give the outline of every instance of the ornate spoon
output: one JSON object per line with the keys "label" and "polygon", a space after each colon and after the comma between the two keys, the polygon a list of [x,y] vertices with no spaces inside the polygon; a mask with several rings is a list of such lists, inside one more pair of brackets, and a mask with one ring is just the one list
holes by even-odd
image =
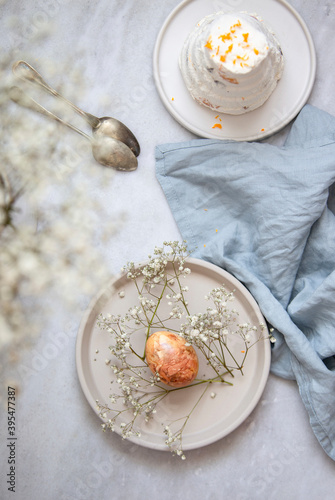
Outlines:
{"label": "ornate spoon", "polygon": [[13,73],[21,79],[37,85],[52,95],[62,100],[79,114],[79,115],[85,119],[92,128],[94,136],[107,136],[118,140],[126,144],[133,152],[137,156],[139,155],[140,151],[139,143],[133,133],[120,121],[111,117],[106,117],[98,118],[89,113],[83,111],[70,101],[61,95],[46,83],[40,74],[30,65],[26,62],[21,60],[13,64]]}
{"label": "ornate spoon", "polygon": [[118,170],[127,171],[134,171],[137,167],[137,159],[129,147],[122,142],[116,139],[102,135],[98,137],[92,138],[74,126],[58,117],[43,107],[17,87],[12,87],[10,90],[10,96],[11,100],[22,106],[40,113],[61,123],[84,137],[90,141],[92,146],[92,152],[95,159],[101,164],[105,166],[112,167]]}

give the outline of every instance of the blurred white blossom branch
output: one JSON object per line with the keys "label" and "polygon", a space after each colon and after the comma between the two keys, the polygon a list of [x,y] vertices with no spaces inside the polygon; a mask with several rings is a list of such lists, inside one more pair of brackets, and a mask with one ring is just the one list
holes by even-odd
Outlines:
{"label": "blurred white blossom branch", "polygon": [[10,53],[0,59],[0,291],[0,372],[4,370],[43,328],[44,321],[57,304],[73,305],[73,315],[77,314],[75,305],[81,296],[93,294],[109,277],[107,265],[103,256],[103,244],[115,232],[115,224],[99,201],[100,191],[110,189],[114,172],[97,164],[83,143],[76,138],[75,147],[73,138],[68,142],[69,134],[54,123],[27,110],[20,108],[8,99],[8,89],[13,84],[12,65],[15,60]]}

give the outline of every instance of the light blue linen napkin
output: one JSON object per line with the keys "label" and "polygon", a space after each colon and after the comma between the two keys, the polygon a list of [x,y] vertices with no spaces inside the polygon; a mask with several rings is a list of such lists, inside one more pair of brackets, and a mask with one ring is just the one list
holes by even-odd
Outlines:
{"label": "light blue linen napkin", "polygon": [[156,149],[156,173],[182,235],[194,256],[211,262],[227,270],[245,285],[257,301],[266,320],[275,328],[274,335],[277,339],[272,352],[271,370],[278,376],[296,380],[314,432],[325,451],[335,461],[335,172],[335,117],[307,104],[295,120],[284,147],[279,147],[266,143],[253,143],[198,139],[184,143],[160,145]]}

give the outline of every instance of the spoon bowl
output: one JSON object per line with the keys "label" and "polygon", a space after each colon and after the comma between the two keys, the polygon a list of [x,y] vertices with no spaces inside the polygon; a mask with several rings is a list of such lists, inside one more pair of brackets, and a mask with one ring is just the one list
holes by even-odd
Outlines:
{"label": "spoon bowl", "polygon": [[92,140],[92,153],[96,161],[105,166],[115,168],[121,171],[131,171],[136,170],[138,163],[136,157],[126,144],[121,141],[111,137],[105,136],[97,137]]}
{"label": "spoon bowl", "polygon": [[95,127],[92,126],[93,135],[96,137],[100,137],[104,136],[113,138],[118,140],[124,143],[131,149],[135,156],[138,156],[140,152],[140,147],[135,137],[132,133],[128,127],[118,120],[114,118],[110,117],[103,117],[99,119],[99,124]]}
{"label": "spoon bowl", "polygon": [[60,99],[68,105],[88,123],[92,128],[93,134],[97,136],[106,136],[120,141],[127,145],[137,157],[140,153],[140,147],[136,138],[129,128],[117,119],[110,117],[106,117],[98,118],[93,115],[82,110],[47,84],[40,74],[30,65],[26,62],[21,60],[14,63],[12,69],[14,74],[22,80],[35,84],[50,94]]}

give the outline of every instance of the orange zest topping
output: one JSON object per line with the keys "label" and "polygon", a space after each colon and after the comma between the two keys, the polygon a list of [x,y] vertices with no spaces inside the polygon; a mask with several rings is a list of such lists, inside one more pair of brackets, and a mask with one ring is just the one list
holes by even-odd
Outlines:
{"label": "orange zest topping", "polygon": [[263,128],[260,130],[263,132],[266,130]]}
{"label": "orange zest topping", "polygon": [[205,48],[207,48],[211,50],[213,49],[212,44],[212,39],[211,35],[208,39],[206,45],[205,43]]}
{"label": "orange zest topping", "polygon": [[220,57],[220,61],[223,62],[227,61],[226,60],[226,55],[221,55]]}
{"label": "orange zest topping", "polygon": [[244,43],[245,41],[247,44],[248,41],[249,33],[246,33],[242,34],[242,35],[244,39]]}
{"label": "orange zest topping", "polygon": [[230,27],[230,31],[233,33],[237,30],[233,30],[233,28],[241,27],[241,23],[239,19],[238,22],[234,24]]}
{"label": "orange zest topping", "polygon": [[231,44],[226,51],[226,54],[232,51],[233,47],[233,44]]}
{"label": "orange zest topping", "polygon": [[227,34],[220,35],[218,38],[222,40],[224,43],[227,40],[231,40],[232,38],[231,39],[231,34],[229,33],[225,33]]}
{"label": "orange zest topping", "polygon": [[254,52],[257,56],[259,53],[259,51],[255,48],[254,47]]}
{"label": "orange zest topping", "polygon": [[212,128],[214,129],[217,128],[222,129],[222,125],[218,123],[214,124]]}

